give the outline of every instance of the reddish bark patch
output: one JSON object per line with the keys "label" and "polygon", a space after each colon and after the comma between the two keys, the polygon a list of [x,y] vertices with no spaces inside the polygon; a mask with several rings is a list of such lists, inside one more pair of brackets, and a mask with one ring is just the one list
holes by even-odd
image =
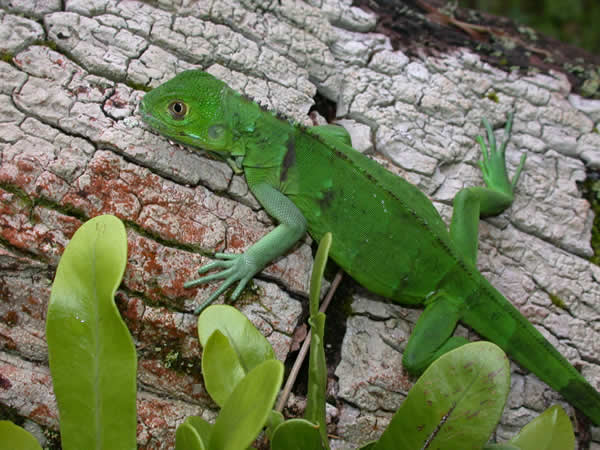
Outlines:
{"label": "reddish bark patch", "polygon": [[12,384],[9,379],[8,379],[0,374],[0,389],[8,390],[9,389],[12,387]]}
{"label": "reddish bark patch", "polygon": [[13,327],[18,324],[18,316],[17,312],[11,310],[7,312],[3,315],[1,319],[3,323],[4,323],[10,327]]}
{"label": "reddish bark patch", "polygon": [[29,418],[35,421],[38,421],[42,423],[48,423],[57,416],[45,405],[41,404],[34,408],[29,415]]}

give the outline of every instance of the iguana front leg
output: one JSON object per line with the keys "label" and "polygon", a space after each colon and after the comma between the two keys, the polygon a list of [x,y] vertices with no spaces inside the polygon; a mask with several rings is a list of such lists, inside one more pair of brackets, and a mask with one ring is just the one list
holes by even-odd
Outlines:
{"label": "iguana front leg", "polygon": [[208,272],[214,269],[222,269],[217,272],[186,283],[184,287],[188,288],[217,279],[225,280],[204,302],[195,309],[195,314],[198,314],[233,284],[239,282],[231,296],[231,300],[236,300],[248,282],[270,262],[283,254],[303,236],[307,227],[306,220],[298,208],[283,194],[269,184],[263,183],[251,187],[252,192],[268,214],[280,223],[277,227],[250,247],[242,254],[215,253],[217,260],[202,267],[197,272],[201,274]]}
{"label": "iguana front leg", "polygon": [[[514,197],[514,190],[527,156],[522,156],[519,166],[512,180],[508,176],[505,165],[505,150],[510,136],[512,125],[512,115],[509,115],[506,126],[504,140],[499,149],[489,122],[485,119],[481,120],[487,132],[489,150],[481,136],[476,137],[481,149],[483,158],[480,163],[486,187],[471,187],[463,189],[456,195],[453,203],[454,207],[450,230],[451,240],[465,262],[475,265],[478,245],[478,229],[480,217],[498,214],[510,206]],[[418,374],[427,368],[430,363],[443,354],[467,342],[465,338],[452,336],[455,327],[463,313],[464,299],[445,292],[443,284],[435,294],[424,302],[425,309],[418,320],[404,352],[403,365],[410,373]]]}
{"label": "iguana front leg", "polygon": [[505,162],[505,151],[511,134],[513,117],[512,113],[508,115],[503,141],[498,150],[493,130],[485,118],[481,120],[487,132],[489,151],[482,136],[477,136],[476,140],[480,145],[483,159],[479,162],[486,187],[475,187],[465,188],[458,192],[453,201],[453,214],[450,229],[451,239],[466,260],[475,265],[478,245],[478,229],[480,217],[493,216],[501,213],[512,204],[514,197],[514,189],[526,160],[526,154],[522,155],[519,165],[512,180],[509,179]]}

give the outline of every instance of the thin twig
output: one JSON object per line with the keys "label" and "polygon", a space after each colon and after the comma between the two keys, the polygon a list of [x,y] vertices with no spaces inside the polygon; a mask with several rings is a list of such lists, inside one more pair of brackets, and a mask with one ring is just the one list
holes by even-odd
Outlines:
{"label": "thin twig", "polygon": [[[301,348],[291,370],[279,400],[275,409],[276,411],[281,412],[286,404],[293,386],[310,346],[311,336],[311,331],[309,330],[304,340]],[[343,271],[339,270],[336,274],[327,294],[320,307],[319,312],[325,312],[330,303],[333,296],[342,279]]]}

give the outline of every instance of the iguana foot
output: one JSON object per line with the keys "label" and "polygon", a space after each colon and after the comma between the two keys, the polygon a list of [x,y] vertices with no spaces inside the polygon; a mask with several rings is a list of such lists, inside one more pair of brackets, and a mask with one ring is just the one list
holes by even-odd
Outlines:
{"label": "iguana foot", "polygon": [[245,254],[216,253],[215,256],[218,260],[205,265],[198,269],[198,273],[201,274],[208,272],[214,269],[223,269],[217,272],[188,282],[184,284],[184,288],[191,288],[196,286],[217,279],[224,279],[223,283],[202,303],[195,309],[194,314],[198,314],[215,300],[220,295],[236,282],[240,282],[231,295],[231,300],[235,301],[246,285],[259,270]]}
{"label": "iguana foot", "polygon": [[482,151],[483,160],[479,162],[485,183],[489,189],[508,195],[512,200],[514,188],[519,178],[526,159],[526,154],[523,154],[516,172],[511,182],[508,176],[506,168],[505,157],[505,150],[511,134],[513,118],[513,113],[509,113],[506,124],[504,135],[504,139],[499,149],[497,149],[496,140],[490,124],[484,117],[481,121],[487,132],[488,144],[487,147],[483,137],[478,135],[476,139],[480,146]]}

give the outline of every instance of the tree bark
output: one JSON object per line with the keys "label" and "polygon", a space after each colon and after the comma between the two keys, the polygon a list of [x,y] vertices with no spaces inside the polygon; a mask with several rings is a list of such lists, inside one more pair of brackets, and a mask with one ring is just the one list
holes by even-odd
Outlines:
{"label": "tree bark", "polygon": [[[334,115],[350,127],[356,147],[418,186],[430,196],[445,218],[449,218],[451,201],[460,188],[483,183],[475,162],[480,158],[475,136],[483,132],[480,121],[485,116],[499,129],[509,111],[515,111],[513,135],[507,150],[509,167],[514,170],[523,151],[529,155],[513,207],[499,217],[481,222],[479,268],[597,388],[600,381],[600,268],[588,262],[593,214],[576,185],[586,177],[586,168],[600,168],[600,136],[595,127],[600,119],[600,102],[574,95],[568,77],[559,71],[538,72],[506,71],[491,65],[469,48],[453,46],[432,52],[408,50],[380,31],[377,13],[350,6],[347,0],[181,2],[173,4],[131,1],[63,2],[18,0],[0,3],[0,33],[3,56],[0,67],[0,404],[4,415],[37,431],[59,429],[47,359],[44,322],[53,275],[64,247],[81,222],[100,214],[115,214],[128,225],[129,265],[116,301],[133,335],[138,352],[138,441],[140,448],[172,448],[175,427],[191,414],[213,419],[216,410],[202,386],[194,305],[217,287],[213,284],[189,291],[182,286],[208,258],[202,255],[216,251],[241,252],[274,226],[249,193],[243,177],[235,176],[227,165],[172,144],[144,126],[136,112],[145,87],[155,87],[186,68],[203,68],[270,108],[308,125],[314,123],[307,115],[317,92],[337,104]],[[414,382],[401,369],[402,349],[420,312],[395,305],[357,289],[352,291],[351,312],[330,334],[335,375],[330,380],[336,400],[330,419],[340,448],[352,448],[379,435]],[[270,338],[279,358],[285,361],[303,305],[296,299],[306,293],[311,261],[310,239],[306,239],[285,257],[265,269],[254,290],[235,304]],[[535,377],[513,367],[513,388],[497,435],[504,440],[560,397]],[[332,307],[347,311],[340,298]]]}

